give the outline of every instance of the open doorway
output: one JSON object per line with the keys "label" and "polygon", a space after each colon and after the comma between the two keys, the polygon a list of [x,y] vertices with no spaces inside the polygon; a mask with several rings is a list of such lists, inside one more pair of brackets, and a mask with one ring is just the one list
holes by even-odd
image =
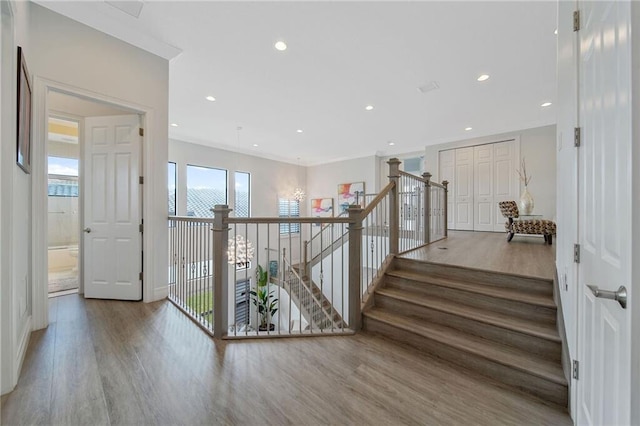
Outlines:
{"label": "open doorway", "polygon": [[[101,278],[94,278],[104,269],[115,270],[126,269],[128,265],[115,251],[124,252],[123,239],[119,234],[115,237],[117,248],[103,243],[109,236],[103,228],[113,214],[119,228],[123,225],[122,202],[139,198],[129,189],[134,187],[137,195],[139,161],[137,155],[131,156],[127,150],[127,142],[133,133],[138,138],[139,116],[131,111],[98,101],[50,90],[47,96],[48,111],[47,159],[47,228],[48,292],[50,297],[75,293],[87,294],[87,271],[90,272],[89,284],[95,283],[96,279],[102,284]],[[135,238],[139,241],[138,228],[139,219],[137,213],[131,221],[135,223]],[[113,153],[103,152],[112,137]],[[121,187],[109,189],[108,181]],[[140,254],[130,253],[129,258],[138,259]],[[121,273],[115,279],[122,285]],[[130,178],[128,183],[122,180],[122,175]],[[109,165],[118,169],[109,171]],[[123,125],[123,120],[128,122],[128,127]],[[123,133],[123,129],[132,129]]]}
{"label": "open doorway", "polygon": [[79,168],[80,155],[79,132],[80,122],[76,119],[71,119],[50,115],[48,122],[48,190],[47,195],[48,217],[48,291],[50,297],[73,293],[78,291],[80,281],[79,270],[79,243],[80,239]]}

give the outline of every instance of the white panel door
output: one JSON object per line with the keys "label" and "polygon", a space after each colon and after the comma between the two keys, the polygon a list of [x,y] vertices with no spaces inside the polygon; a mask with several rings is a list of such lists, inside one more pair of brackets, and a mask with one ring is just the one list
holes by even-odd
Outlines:
{"label": "white panel door", "polygon": [[447,206],[448,212],[447,223],[448,229],[455,229],[455,212],[454,208],[455,192],[454,178],[455,166],[455,150],[439,151],[439,176],[441,181],[449,181],[448,190],[448,199]]}
{"label": "white panel door", "polygon": [[140,218],[139,175],[140,144],[139,127],[139,119],[137,115],[125,116],[93,117],[85,119],[84,174],[84,235],[83,256],[85,297],[92,298],[131,300],[142,300],[142,288],[139,276],[141,269],[141,235],[139,231]]}
{"label": "white panel door", "polygon": [[506,230],[504,224],[506,220],[502,215],[498,206],[498,202],[511,200],[518,201],[519,197],[519,182],[516,171],[518,159],[517,150],[517,141],[507,141],[493,144],[494,164],[494,197],[493,208],[495,220],[493,230],[497,232],[502,232]]}
{"label": "white panel door", "polygon": [[[599,1],[580,4],[582,27],[579,32],[579,83],[579,111],[583,137],[579,152],[579,236],[581,247],[581,260],[579,266],[579,345],[580,377],[578,381],[578,425],[630,425],[630,370],[630,311],[632,307],[631,271],[632,249],[630,231],[632,227],[632,193],[630,160],[632,153],[631,124],[631,53],[630,2]],[[614,291],[624,285],[630,293],[627,309],[623,309],[616,301],[594,297],[587,285],[597,286],[602,290]]]}
{"label": "white panel door", "polygon": [[474,191],[474,230],[479,231],[493,231],[495,218],[494,197],[494,171],[493,148],[492,144],[474,146],[474,177],[473,181]]}
{"label": "white panel door", "polygon": [[473,230],[473,164],[473,157],[474,151],[473,147],[455,149],[455,167],[454,184],[455,188],[454,211],[455,229],[462,230]]}

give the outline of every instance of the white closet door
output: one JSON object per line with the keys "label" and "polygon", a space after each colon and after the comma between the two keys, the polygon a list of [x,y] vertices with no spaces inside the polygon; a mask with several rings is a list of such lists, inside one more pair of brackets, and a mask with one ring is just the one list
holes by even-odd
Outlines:
{"label": "white closet door", "polygon": [[474,226],[473,221],[473,161],[474,147],[455,149],[455,178],[454,182],[455,190],[454,212],[455,218],[455,229],[462,230],[473,230]]}
{"label": "white closet door", "polygon": [[519,198],[518,191],[519,189],[516,169],[518,160],[517,151],[517,141],[509,141],[492,144],[494,161],[494,200],[493,205],[495,221],[493,230],[498,232],[505,231],[504,223],[507,221],[502,215],[498,206],[498,202],[512,200],[517,201]]}
{"label": "white closet door", "polygon": [[455,224],[454,204],[455,194],[454,176],[455,166],[455,150],[439,151],[439,175],[441,182],[445,180],[449,182],[448,189],[448,203],[447,207],[448,211],[447,224],[448,229],[456,229]]}
{"label": "white closet door", "polygon": [[474,166],[473,171],[474,203],[474,230],[479,231],[493,231],[495,223],[494,190],[494,150],[492,144],[474,146]]}

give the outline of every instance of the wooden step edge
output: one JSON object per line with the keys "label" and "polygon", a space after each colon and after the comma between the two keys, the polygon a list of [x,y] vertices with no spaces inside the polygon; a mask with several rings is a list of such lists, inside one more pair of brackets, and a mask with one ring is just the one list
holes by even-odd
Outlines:
{"label": "wooden step edge", "polygon": [[490,270],[460,265],[441,263],[439,263],[427,260],[396,257],[398,263],[406,262],[409,263],[415,263],[431,265],[438,267],[441,267],[457,269],[462,269],[468,271],[477,272],[510,277],[517,279],[523,278],[526,279],[537,280],[546,283],[553,284],[553,278],[542,277],[538,276],[520,274]]}
{"label": "wooden step edge", "polygon": [[[387,288],[381,288],[374,293],[407,303],[431,309],[472,320],[512,331],[558,343],[562,341],[556,329],[554,334],[551,330],[544,330],[537,322],[529,321],[519,318],[503,318],[503,315],[497,314],[487,310],[463,304],[454,303],[442,298],[435,298],[431,299],[418,293],[412,292],[410,298],[405,292]],[[534,328],[526,328],[528,323]],[[506,321],[509,319],[515,322]]]}
{"label": "wooden step edge", "polygon": [[521,292],[516,290],[483,284],[469,284],[450,279],[440,277],[419,275],[414,273],[398,270],[385,272],[387,276],[419,282],[425,284],[451,288],[472,293],[481,294],[491,297],[553,309],[558,309],[551,295],[545,296]]}
{"label": "wooden step edge", "polygon": [[[409,321],[408,318],[390,313],[381,309],[374,308],[362,314],[366,317],[403,330],[438,342],[485,359],[562,386],[569,386],[560,367],[556,373],[548,370],[536,368],[527,368],[522,365],[522,361],[535,366],[540,364],[553,365],[550,362],[533,356],[527,353],[513,349],[507,351],[505,346],[497,343],[480,343],[483,339],[452,329],[443,339],[442,332],[435,331],[433,325],[428,325],[420,321]],[[466,345],[451,340],[455,337],[459,340],[463,339],[462,334],[465,340],[473,341],[475,345]]]}

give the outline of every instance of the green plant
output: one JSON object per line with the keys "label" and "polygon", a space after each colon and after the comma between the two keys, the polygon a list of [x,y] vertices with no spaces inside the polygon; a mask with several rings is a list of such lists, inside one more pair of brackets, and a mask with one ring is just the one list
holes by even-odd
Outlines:
{"label": "green plant", "polygon": [[278,310],[277,304],[278,300],[274,295],[274,290],[269,290],[268,273],[262,266],[258,265],[256,269],[257,289],[250,291],[252,302],[257,308],[260,315],[261,321],[259,328],[261,330],[268,330],[270,327],[270,320]]}

